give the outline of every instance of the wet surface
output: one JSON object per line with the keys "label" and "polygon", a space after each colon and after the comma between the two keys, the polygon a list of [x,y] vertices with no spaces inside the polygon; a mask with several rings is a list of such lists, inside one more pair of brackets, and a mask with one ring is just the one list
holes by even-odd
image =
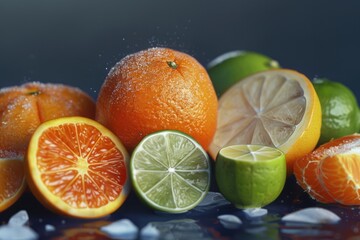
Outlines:
{"label": "wet surface", "polygon": [[[35,199],[30,192],[26,192],[18,202],[0,215],[1,224],[7,223],[11,216],[22,210],[26,210],[29,216],[29,226],[39,234],[40,239],[114,239],[100,230],[100,228],[120,219],[128,219],[138,227],[139,233],[137,238],[141,239],[140,230],[150,223],[154,227],[159,231],[159,239],[261,239],[354,239],[360,238],[360,207],[323,204],[313,201],[296,185],[294,178],[289,178],[284,190],[278,199],[270,205],[264,207],[268,212],[267,214],[256,218],[251,218],[247,214],[224,201],[220,201],[214,204],[201,205],[186,213],[180,214],[168,214],[155,212],[142,204],[133,191],[122,207],[112,215],[100,219],[90,220],[83,220],[66,217],[50,212]],[[281,218],[285,215],[308,207],[320,207],[331,211],[340,217],[341,221],[335,224],[306,224],[282,222]],[[218,216],[227,214],[237,216],[242,223],[229,228],[220,223]],[[217,191],[216,187],[212,187],[211,191]],[[129,239],[137,239],[132,237]]]}

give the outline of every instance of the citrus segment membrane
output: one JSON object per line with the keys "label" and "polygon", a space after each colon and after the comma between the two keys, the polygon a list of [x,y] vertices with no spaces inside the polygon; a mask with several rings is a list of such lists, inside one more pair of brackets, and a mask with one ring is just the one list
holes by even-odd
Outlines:
{"label": "citrus segment membrane", "polygon": [[340,154],[329,157],[322,160],[319,166],[320,174],[320,181],[331,196],[338,202],[345,205],[360,205],[360,176],[359,172],[360,168],[360,159],[359,152],[353,153]]}
{"label": "citrus segment membrane", "polygon": [[116,137],[109,131],[96,122],[89,119],[77,117],[69,117],[50,121],[41,125],[35,133],[31,140],[28,155],[28,163],[31,185],[39,199],[44,200],[54,208],[63,213],[79,217],[99,217],[110,213],[117,209],[121,205],[128,193],[129,189],[129,185],[127,173],[127,167],[128,155],[125,149]]}
{"label": "citrus segment membrane", "polygon": [[157,210],[176,213],[184,212],[196,206],[205,196],[209,188],[210,180],[210,168],[209,159],[206,153],[198,143],[187,135],[179,132],[166,130],[155,133],[145,137],[135,149],[131,158],[131,175],[134,187],[139,196],[150,206]]}

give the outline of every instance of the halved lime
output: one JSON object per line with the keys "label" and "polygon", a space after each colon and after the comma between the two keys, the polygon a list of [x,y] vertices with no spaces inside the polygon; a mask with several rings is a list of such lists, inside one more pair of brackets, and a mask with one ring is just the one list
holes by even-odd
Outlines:
{"label": "halved lime", "polygon": [[286,178],[286,162],[284,153],[277,149],[272,147],[257,145],[233,145],[221,149],[216,160],[215,170],[216,180],[220,191],[226,199],[233,203],[237,208],[257,208],[267,205],[276,199],[280,194],[284,186]]}
{"label": "halved lime", "polygon": [[177,131],[165,130],[148,135],[144,138],[135,149],[132,155],[130,165],[130,173],[134,189],[140,198],[151,207],[156,210],[172,213],[180,213],[188,211],[200,203],[208,191],[210,183],[210,164],[208,155],[196,141],[186,134]]}

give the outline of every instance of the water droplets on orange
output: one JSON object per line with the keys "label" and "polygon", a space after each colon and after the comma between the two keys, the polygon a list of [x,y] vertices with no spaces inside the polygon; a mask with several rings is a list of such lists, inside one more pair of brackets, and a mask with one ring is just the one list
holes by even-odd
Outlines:
{"label": "water droplets on orange", "polygon": [[90,118],[95,118],[95,103],[91,97],[78,88],[66,85],[60,84],[34,82],[30,82],[19,86],[13,86],[0,89],[0,149],[4,150],[20,152],[25,152],[32,134],[35,130],[42,122],[59,117],[72,116],[82,116]]}
{"label": "water droplets on orange", "polygon": [[111,69],[100,90],[96,107],[96,119],[115,133],[120,139],[128,150],[132,151],[146,135],[157,131],[169,129],[181,131],[190,135],[198,141],[206,151],[215,132],[217,113],[217,98],[211,81],[205,69],[196,59],[185,53],[166,48],[151,48],[126,56]]}

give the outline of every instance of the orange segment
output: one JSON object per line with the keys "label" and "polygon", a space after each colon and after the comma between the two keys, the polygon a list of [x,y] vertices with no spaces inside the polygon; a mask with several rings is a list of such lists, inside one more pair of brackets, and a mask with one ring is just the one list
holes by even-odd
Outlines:
{"label": "orange segment", "polygon": [[35,132],[30,142],[27,161],[27,172],[30,187],[38,199],[52,210],[71,216],[85,218],[96,218],[112,213],[121,206],[128,194],[130,185],[128,178],[127,168],[129,156],[123,145],[113,133],[95,121],[80,117],[65,117],[43,123]]}
{"label": "orange segment", "polygon": [[311,153],[296,161],[294,165],[294,173],[298,183],[310,196],[323,203],[332,203],[337,202],[346,205],[360,205],[360,134],[354,134],[333,140],[320,146]]}
{"label": "orange segment", "polygon": [[360,205],[360,152],[356,153],[351,153],[334,155],[334,156],[326,158],[321,162],[320,167],[320,180],[331,196],[338,202],[345,205]]}
{"label": "orange segment", "polygon": [[25,181],[23,160],[22,156],[3,151],[0,151],[0,213],[8,208],[18,200],[22,194],[26,186]]}
{"label": "orange segment", "polygon": [[314,199],[320,202],[325,203],[331,203],[336,202],[329,194],[320,182],[319,177],[318,167],[320,160],[310,158],[308,159],[303,158],[303,159],[295,162],[294,170],[295,168],[294,174],[298,180],[298,184]]}

